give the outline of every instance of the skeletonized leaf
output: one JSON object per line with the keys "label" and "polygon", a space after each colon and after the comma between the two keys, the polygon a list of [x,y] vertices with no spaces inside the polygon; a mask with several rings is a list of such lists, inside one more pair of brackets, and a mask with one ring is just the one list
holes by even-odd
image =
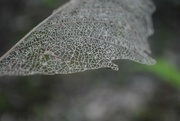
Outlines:
{"label": "skeletonized leaf", "polygon": [[156,63],[147,53],[151,53],[147,39],[153,32],[153,28],[151,18],[151,14],[154,12],[155,8],[153,4],[150,0],[73,0],[54,11],[53,14],[46,19],[33,29],[4,55],[0,59],[0,75],[22,75],[45,74],[66,74],[85,71],[86,70],[102,68],[111,68],[114,70],[118,70],[118,66],[112,62],[112,60],[123,59],[129,59],[144,64],[150,65]]}

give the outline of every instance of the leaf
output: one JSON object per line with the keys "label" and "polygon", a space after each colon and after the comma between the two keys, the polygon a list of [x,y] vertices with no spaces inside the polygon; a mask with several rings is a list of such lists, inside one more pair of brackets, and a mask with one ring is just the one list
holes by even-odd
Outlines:
{"label": "leaf", "polygon": [[179,89],[180,85],[180,71],[174,66],[170,63],[168,62],[164,59],[158,59],[157,62],[157,64],[153,66],[149,67],[142,66],[141,70],[142,69],[144,71],[146,71],[151,72],[151,73],[156,75],[162,79],[173,85],[178,87]]}
{"label": "leaf", "polygon": [[45,74],[49,75],[54,74],[67,74],[71,73],[82,72],[86,70],[102,68],[111,68],[114,70],[118,70],[118,66],[111,61],[121,59],[127,59],[144,64],[152,65],[156,63],[147,53],[151,53],[147,39],[148,37],[153,34],[153,29],[151,15],[154,12],[155,8],[153,4],[150,0],[73,0],[54,11],[53,14],[46,19],[33,29],[23,38],[4,55],[0,59],[0,75],[22,75]]}

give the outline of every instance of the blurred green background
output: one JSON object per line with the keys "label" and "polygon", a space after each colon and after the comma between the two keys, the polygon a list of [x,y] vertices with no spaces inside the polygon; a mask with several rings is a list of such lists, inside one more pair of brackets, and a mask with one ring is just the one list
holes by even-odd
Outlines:
{"label": "blurred green background", "polygon": [[[153,15],[155,34],[148,39],[152,50],[152,56],[157,60],[157,64],[153,66],[146,66],[127,60],[119,60],[115,62],[119,65],[119,71],[113,71],[110,69],[105,69],[93,70],[75,74],[66,75],[44,76],[39,75],[22,77],[0,77],[0,121],[180,121],[180,37],[180,0],[153,0],[157,8],[156,12]],[[51,14],[53,10],[67,1],[65,0],[0,0],[0,56],[8,50],[28,32],[35,26]]]}

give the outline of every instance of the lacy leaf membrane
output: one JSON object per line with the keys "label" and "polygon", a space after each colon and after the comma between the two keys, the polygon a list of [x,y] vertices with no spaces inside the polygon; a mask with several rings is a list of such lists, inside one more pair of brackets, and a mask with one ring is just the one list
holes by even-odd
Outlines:
{"label": "lacy leaf membrane", "polygon": [[151,17],[151,15],[155,10],[154,4],[149,0],[73,0],[54,11],[53,14],[42,22],[31,31],[14,46],[3,56],[0,59],[0,75],[22,75],[45,74],[49,75],[54,74],[66,74],[80,72],[87,70],[102,68],[111,68],[114,70],[118,70],[118,66],[111,61],[121,59],[127,59],[144,64],[150,65],[155,64],[155,60],[148,55],[151,53],[147,38],[153,34],[153,27]]}

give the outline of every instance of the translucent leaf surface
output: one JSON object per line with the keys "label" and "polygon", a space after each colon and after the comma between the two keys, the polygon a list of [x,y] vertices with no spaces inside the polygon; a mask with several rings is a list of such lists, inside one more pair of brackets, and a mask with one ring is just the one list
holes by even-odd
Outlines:
{"label": "translucent leaf surface", "polygon": [[156,62],[147,54],[151,52],[147,39],[153,32],[153,28],[151,18],[151,14],[154,12],[155,8],[153,4],[150,0],[73,0],[54,11],[52,15],[47,18],[31,31],[4,55],[0,59],[0,75],[21,75],[44,74],[66,74],[85,71],[86,70],[102,68],[111,68],[114,70],[118,70],[118,66],[111,61],[121,59],[129,59],[144,64],[152,65]]}

